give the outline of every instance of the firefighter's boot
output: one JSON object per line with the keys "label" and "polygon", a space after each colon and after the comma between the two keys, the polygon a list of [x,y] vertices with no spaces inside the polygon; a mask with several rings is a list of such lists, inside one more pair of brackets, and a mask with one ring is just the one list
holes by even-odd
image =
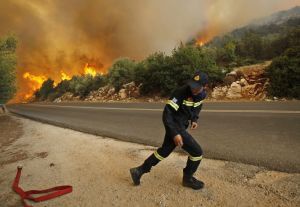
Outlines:
{"label": "firefighter's boot", "polygon": [[196,190],[202,189],[204,187],[204,183],[202,181],[198,180],[194,177],[191,175],[185,175],[184,173],[182,184],[184,187],[188,187],[193,189]]}
{"label": "firefighter's boot", "polygon": [[140,165],[139,167],[133,168],[130,169],[131,178],[132,178],[134,185],[138,185],[140,184],[140,180],[143,174],[145,173],[142,167]]}

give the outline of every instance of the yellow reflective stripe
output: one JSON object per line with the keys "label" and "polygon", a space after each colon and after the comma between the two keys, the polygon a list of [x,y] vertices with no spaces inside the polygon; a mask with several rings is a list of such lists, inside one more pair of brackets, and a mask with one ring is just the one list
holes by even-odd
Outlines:
{"label": "yellow reflective stripe", "polygon": [[173,107],[176,111],[179,109],[179,106],[171,100],[168,100],[167,103],[168,104]]}
{"label": "yellow reflective stripe", "polygon": [[161,161],[165,158],[161,156],[160,156],[156,150],[154,153],[154,156],[159,160]]}
{"label": "yellow reflective stripe", "polygon": [[191,104],[183,103],[183,105],[189,106],[193,106],[193,104]]}
{"label": "yellow reflective stripe", "polygon": [[190,104],[194,104],[194,102],[186,100],[184,100],[185,103]]}
{"label": "yellow reflective stripe", "polygon": [[194,102],[189,101],[185,100],[184,99],[183,104],[189,106],[193,106],[194,104]]}
{"label": "yellow reflective stripe", "polygon": [[194,103],[194,107],[196,107],[200,106],[203,102],[204,101],[199,101],[201,102],[196,102]]}
{"label": "yellow reflective stripe", "polygon": [[179,106],[171,100],[170,100],[166,103],[173,107],[176,111],[179,109]]}
{"label": "yellow reflective stripe", "polygon": [[189,159],[192,161],[197,161],[202,160],[202,155],[198,157],[195,157],[189,156]]}

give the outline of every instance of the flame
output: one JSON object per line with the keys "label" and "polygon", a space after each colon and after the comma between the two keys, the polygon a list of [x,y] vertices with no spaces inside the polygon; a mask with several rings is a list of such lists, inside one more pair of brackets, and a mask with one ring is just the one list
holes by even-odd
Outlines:
{"label": "flame", "polygon": [[28,79],[33,82],[37,84],[34,85],[38,85],[41,86],[42,84],[46,79],[46,77],[44,76],[39,76],[33,75],[28,72],[26,72],[23,74],[23,78],[26,79]]}
{"label": "flame", "polygon": [[200,32],[199,33],[197,37],[195,45],[198,46],[202,47],[204,45],[210,41],[217,35],[221,32],[220,31],[219,28],[210,26],[204,29]]}
{"label": "flame", "polygon": [[29,99],[31,96],[31,94],[25,94],[25,99]]}
{"label": "flame", "polygon": [[72,78],[65,73],[66,72],[61,71],[60,70],[61,76],[61,80],[69,80]]}
{"label": "flame", "polygon": [[199,37],[198,37],[195,44],[197,45],[195,46],[200,46],[201,47],[205,44],[211,40],[211,38],[207,36],[201,36]]}
{"label": "flame", "polygon": [[40,88],[45,80],[48,79],[44,76],[41,76],[33,75],[28,72],[26,72],[23,74],[23,78],[29,80],[30,82],[29,87],[30,85],[30,91],[28,91],[28,93],[24,95],[25,100],[28,100],[36,90]]}
{"label": "flame", "polygon": [[87,75],[92,75],[93,77],[96,76],[97,72],[96,73],[96,68],[92,66],[87,63],[84,68],[84,74]]}
{"label": "flame", "polygon": [[[47,80],[47,79],[48,78],[43,75],[34,75],[29,72],[26,72],[21,76],[28,81],[29,90],[24,93],[24,92],[17,97],[19,97],[18,99],[22,101],[23,100],[27,101],[31,98],[35,91],[37,91],[42,86],[43,82]],[[97,67],[97,66],[92,64],[86,63],[81,74],[86,75],[91,75],[94,77],[98,74],[104,75],[103,74],[107,73],[107,68],[102,66],[101,67]],[[62,70],[61,69],[59,78],[54,78],[55,82],[54,83],[54,87],[57,86],[60,81],[65,80],[69,80],[71,79],[71,75],[66,72]],[[80,72],[78,72],[74,74],[80,74]]]}
{"label": "flame", "polygon": [[202,47],[204,44],[205,43],[201,40],[199,39],[196,41],[196,45]]}

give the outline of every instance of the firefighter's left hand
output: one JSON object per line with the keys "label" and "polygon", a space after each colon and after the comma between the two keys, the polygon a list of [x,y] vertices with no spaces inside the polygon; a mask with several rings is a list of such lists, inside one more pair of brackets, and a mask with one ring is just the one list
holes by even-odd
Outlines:
{"label": "firefighter's left hand", "polygon": [[190,129],[191,128],[193,130],[197,128],[198,126],[199,125],[195,122],[192,122],[191,125]]}

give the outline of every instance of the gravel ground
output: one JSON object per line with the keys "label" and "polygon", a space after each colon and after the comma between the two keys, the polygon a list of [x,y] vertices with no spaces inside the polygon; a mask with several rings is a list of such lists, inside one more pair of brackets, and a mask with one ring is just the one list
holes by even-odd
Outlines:
{"label": "gravel ground", "polygon": [[129,168],[138,165],[156,149],[154,147],[118,141],[113,139],[86,134],[25,119],[6,115],[0,115],[0,206],[12,207],[21,206],[20,197],[12,191],[11,186],[16,173],[17,164],[23,164],[23,169],[20,184],[23,189],[42,189],[60,185],[73,185],[72,193],[47,201],[39,203],[31,203],[34,207],[43,206],[51,207],[62,206],[82,206],[86,207],[105,206],[188,206],[192,207],[203,206],[300,206],[300,174],[293,174],[271,171],[259,167],[226,161],[203,159],[200,168],[195,175],[206,183],[206,189],[195,191],[181,186],[182,169],[185,165],[186,155],[178,153],[173,153],[152,170],[150,174],[145,175],[140,186],[133,186],[129,173]]}

